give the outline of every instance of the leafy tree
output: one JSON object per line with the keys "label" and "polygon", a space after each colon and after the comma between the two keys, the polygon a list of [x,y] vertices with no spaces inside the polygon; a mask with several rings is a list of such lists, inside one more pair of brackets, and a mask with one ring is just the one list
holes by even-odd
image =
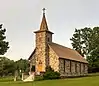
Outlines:
{"label": "leafy tree", "polygon": [[4,55],[7,51],[9,47],[8,46],[9,43],[5,41],[6,37],[5,35],[6,29],[2,29],[2,23],[0,26],[0,55]]}
{"label": "leafy tree", "polygon": [[91,49],[90,50],[91,46],[91,42],[93,41],[91,41],[92,35],[92,29],[90,28],[85,27],[84,29],[75,29],[75,33],[74,33],[72,38],[70,40],[72,41],[72,45],[75,50],[79,52],[82,56],[87,55],[89,54]]}
{"label": "leafy tree", "polygon": [[93,70],[94,69],[96,69],[97,72],[99,69],[98,70],[99,66],[98,64],[99,62],[99,27],[95,27],[91,29],[92,28],[88,28],[86,27],[82,29],[75,29],[75,33],[74,33],[72,38],[70,40],[72,41],[72,45],[74,49],[80,53],[81,55],[86,57],[89,63],[89,68]]}
{"label": "leafy tree", "polygon": [[83,56],[82,48],[81,43],[82,45],[81,36],[81,30],[79,30],[75,29],[75,33],[74,33],[72,38],[70,40],[74,41],[72,43],[73,48],[77,51]]}
{"label": "leafy tree", "polygon": [[[16,68],[19,72],[29,72],[29,61],[25,59],[22,59],[22,58],[14,63],[16,63]],[[20,70],[21,70],[22,71],[20,71]]]}
{"label": "leafy tree", "polygon": [[9,59],[5,57],[0,57],[0,75],[1,77],[10,75],[14,75],[16,70],[17,71],[19,71],[16,73],[19,73],[17,74],[21,76],[20,69],[22,73],[23,72],[24,72],[28,73],[29,71],[29,64],[28,60],[22,59],[19,60],[15,62],[14,61]]}
{"label": "leafy tree", "polygon": [[15,70],[15,68],[14,61],[9,59],[5,57],[0,57],[0,76],[3,77],[1,76],[13,75]]}

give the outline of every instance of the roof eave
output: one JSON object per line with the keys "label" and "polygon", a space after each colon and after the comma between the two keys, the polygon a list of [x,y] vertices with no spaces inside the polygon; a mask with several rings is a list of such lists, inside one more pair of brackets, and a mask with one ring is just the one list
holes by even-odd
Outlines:
{"label": "roof eave", "polygon": [[36,50],[36,47],[29,57],[28,60],[30,60],[34,54]]}

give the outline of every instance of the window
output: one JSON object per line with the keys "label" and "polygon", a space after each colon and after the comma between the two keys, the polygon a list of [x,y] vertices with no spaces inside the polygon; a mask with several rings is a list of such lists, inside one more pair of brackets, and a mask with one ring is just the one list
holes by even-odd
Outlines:
{"label": "window", "polygon": [[75,73],[77,73],[77,62],[75,62]]}
{"label": "window", "polygon": [[83,64],[83,71],[85,74],[85,64]]}
{"label": "window", "polygon": [[72,65],[70,60],[70,62],[70,73],[71,71],[71,67]]}
{"label": "window", "polygon": [[65,71],[65,59],[64,61],[64,73]]}
{"label": "window", "polygon": [[49,43],[50,39],[48,36],[48,41]]}
{"label": "window", "polygon": [[80,72],[81,74],[81,63],[79,63],[80,68],[79,66]]}

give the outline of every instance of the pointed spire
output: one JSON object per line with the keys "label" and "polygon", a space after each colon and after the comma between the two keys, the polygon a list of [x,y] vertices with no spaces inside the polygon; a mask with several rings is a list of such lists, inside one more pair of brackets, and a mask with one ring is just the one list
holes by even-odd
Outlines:
{"label": "pointed spire", "polygon": [[48,28],[45,15],[45,8],[43,8],[43,14],[42,23],[41,21],[40,29],[41,31],[46,30],[48,31]]}

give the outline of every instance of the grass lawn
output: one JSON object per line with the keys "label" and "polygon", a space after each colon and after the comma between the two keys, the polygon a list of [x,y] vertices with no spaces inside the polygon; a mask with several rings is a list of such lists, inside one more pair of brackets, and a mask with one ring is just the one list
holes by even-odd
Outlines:
{"label": "grass lawn", "polygon": [[58,80],[48,80],[42,81],[28,82],[24,82],[26,83],[19,81],[15,82],[10,79],[10,81],[7,79],[0,79],[0,86],[99,86],[99,72],[96,76],[96,74],[91,75],[87,77],[75,78],[62,79]]}

